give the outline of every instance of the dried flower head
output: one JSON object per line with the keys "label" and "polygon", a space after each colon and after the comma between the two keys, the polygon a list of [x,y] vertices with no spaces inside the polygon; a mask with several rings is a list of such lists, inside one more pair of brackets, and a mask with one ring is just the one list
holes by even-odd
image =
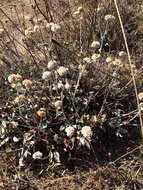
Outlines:
{"label": "dried flower head", "polygon": [[117,58],[112,62],[114,66],[115,65],[118,65],[116,66],[122,67],[123,65],[122,61],[120,60],[122,59],[117,59]]}
{"label": "dried flower head", "polygon": [[19,140],[20,139],[14,136],[13,139],[14,142],[18,142]]}
{"label": "dried flower head", "polygon": [[49,30],[51,30],[51,26],[55,23],[49,22],[51,23],[47,23],[46,28]]}
{"label": "dried flower head", "polygon": [[23,95],[19,95],[19,96],[15,98],[14,102],[18,104],[23,102],[25,98]]}
{"label": "dried flower head", "polygon": [[143,92],[142,92],[138,94],[139,100],[142,100],[143,98]]}
{"label": "dried flower head", "polygon": [[107,15],[103,18],[107,21],[112,20],[115,20],[115,16],[108,14],[110,15]]}
{"label": "dried flower head", "polygon": [[100,46],[100,42],[98,41],[93,41],[91,45],[92,48],[99,48]]}
{"label": "dried flower head", "polygon": [[71,88],[71,84],[66,80],[65,88],[66,90],[70,90]]}
{"label": "dried flower head", "polygon": [[22,86],[23,85],[19,82],[15,83],[12,83],[11,86],[13,88],[20,89]]}
{"label": "dried flower head", "polygon": [[51,70],[55,69],[55,68],[57,64],[58,63],[54,60],[50,60],[52,61],[48,62],[48,66],[47,66],[49,70]]}
{"label": "dried flower head", "polygon": [[30,87],[32,85],[32,81],[27,79],[23,80],[22,84],[26,87]]}
{"label": "dried flower head", "polygon": [[46,112],[42,110],[38,110],[37,113],[38,116],[42,118],[46,116]]}
{"label": "dried flower head", "polygon": [[9,76],[8,79],[9,83],[12,83],[20,81],[22,79],[21,75],[17,74],[13,74]]}
{"label": "dried flower head", "polygon": [[127,55],[125,51],[120,51],[119,54],[120,57],[125,57]]}
{"label": "dried flower head", "polygon": [[40,30],[40,26],[39,25],[35,25],[33,30],[35,31],[33,32],[39,32]]}
{"label": "dried flower head", "polygon": [[65,66],[60,66],[58,70],[57,71],[58,73],[61,77],[67,74],[68,72],[68,68],[64,67]]}
{"label": "dried flower head", "polygon": [[42,152],[38,151],[34,153],[33,153],[32,157],[34,160],[37,159],[41,159],[43,155]]}
{"label": "dried flower head", "polygon": [[51,31],[55,33],[59,32],[61,30],[61,26],[58,24],[53,23],[51,26]]}
{"label": "dried flower head", "polygon": [[111,63],[113,60],[114,59],[110,56],[106,58],[106,62],[108,63]]}
{"label": "dried flower head", "polygon": [[12,121],[11,124],[14,128],[18,127],[18,122]]}
{"label": "dried flower head", "polygon": [[66,134],[68,137],[72,137],[75,131],[74,127],[70,126],[65,129]]}
{"label": "dried flower head", "polygon": [[82,127],[82,128],[81,132],[84,137],[88,139],[90,139],[92,137],[93,133],[90,126],[86,126]]}
{"label": "dried flower head", "polygon": [[44,72],[43,71],[42,78],[42,79],[46,80],[50,80],[52,76],[52,72],[48,71]]}
{"label": "dried flower head", "polygon": [[97,12],[98,13],[103,10],[104,10],[104,7],[97,7],[99,8],[95,9]]}
{"label": "dried flower head", "polygon": [[62,105],[62,101],[58,100],[55,102],[55,106],[56,110],[57,110],[61,109]]}
{"label": "dried flower head", "polygon": [[25,32],[25,36],[29,36],[29,35],[33,34],[34,31],[33,31],[31,27],[30,27],[26,29]]}
{"label": "dried flower head", "polygon": [[58,89],[64,89],[64,85],[61,80],[60,83],[59,81],[57,85]]}
{"label": "dried flower head", "polygon": [[86,62],[86,63],[90,63],[91,61],[92,60],[88,57],[86,57],[82,60]]}
{"label": "dried flower head", "polygon": [[141,111],[143,111],[143,101],[142,103],[141,101],[140,106]]}
{"label": "dried flower head", "polygon": [[93,54],[91,58],[93,61],[97,61],[101,56],[101,55],[96,53],[94,54]]}

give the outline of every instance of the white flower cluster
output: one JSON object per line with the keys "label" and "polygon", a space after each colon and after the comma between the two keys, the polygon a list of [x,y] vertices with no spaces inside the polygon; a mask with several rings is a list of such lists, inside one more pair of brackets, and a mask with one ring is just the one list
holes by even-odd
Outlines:
{"label": "white flower cluster", "polygon": [[72,137],[75,131],[74,127],[70,126],[65,129],[66,134],[68,137]]}
{"label": "white flower cluster", "polygon": [[93,134],[93,133],[90,126],[84,126],[81,131],[81,133],[83,136],[85,138],[89,140],[90,140]]}
{"label": "white flower cluster", "polygon": [[32,157],[34,160],[37,159],[41,159],[43,155],[40,151],[36,151],[38,152],[33,153]]}

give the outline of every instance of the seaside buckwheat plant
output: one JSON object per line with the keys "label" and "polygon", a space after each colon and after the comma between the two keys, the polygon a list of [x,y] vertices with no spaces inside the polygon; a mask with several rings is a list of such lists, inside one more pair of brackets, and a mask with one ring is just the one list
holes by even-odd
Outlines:
{"label": "seaside buckwheat plant", "polygon": [[[119,22],[116,16],[117,14],[112,1],[108,3],[103,0],[96,4],[91,1],[56,1],[39,1],[37,5],[32,0],[29,6],[25,1],[26,6],[22,5],[23,13],[17,14],[17,4],[10,10],[10,14],[2,14],[0,30],[0,87],[1,91],[0,96],[0,151],[10,151],[15,154],[16,166],[16,170],[12,173],[16,174],[18,165],[20,171],[25,170],[27,166],[33,167],[36,162],[43,164],[50,164],[53,162],[64,164],[72,160],[72,156],[83,158],[90,154],[100,143],[100,152],[106,151],[105,140],[112,138],[120,138],[128,136],[128,126],[139,126],[131,76],[127,56]],[[139,55],[142,55],[142,42],[136,41],[137,39],[143,39],[140,30],[138,35],[137,18],[133,5],[133,10],[129,10],[119,2],[122,13],[123,23],[125,27],[133,59],[133,66],[138,86],[141,92],[138,95],[141,111],[143,110],[142,102],[143,98],[142,87],[142,69],[140,65]],[[11,16],[13,12],[16,13],[13,17]],[[40,175],[44,171],[42,168]],[[47,171],[53,171],[53,168]]]}

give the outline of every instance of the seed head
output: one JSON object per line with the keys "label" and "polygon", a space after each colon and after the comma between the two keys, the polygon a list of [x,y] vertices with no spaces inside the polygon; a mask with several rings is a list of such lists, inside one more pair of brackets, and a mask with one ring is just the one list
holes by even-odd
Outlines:
{"label": "seed head", "polygon": [[82,134],[85,138],[90,139],[92,137],[93,133],[90,126],[84,126],[81,131]]}
{"label": "seed head", "polygon": [[58,24],[53,23],[51,26],[51,31],[55,33],[59,32],[61,30],[61,26]]}
{"label": "seed head", "polygon": [[41,110],[38,110],[37,113],[38,116],[42,118],[46,116],[46,112]]}
{"label": "seed head", "polygon": [[34,160],[37,159],[41,159],[43,155],[42,152],[39,151],[35,152],[32,156],[32,157]]}
{"label": "seed head", "polygon": [[9,83],[12,83],[20,81],[22,79],[21,75],[17,74],[13,74],[9,76],[8,79]]}
{"label": "seed head", "polygon": [[100,42],[98,41],[93,41],[91,45],[92,48],[99,48],[100,46]]}
{"label": "seed head", "polygon": [[104,18],[106,21],[115,20],[115,16],[108,14],[110,15],[106,15]]}
{"label": "seed head", "polygon": [[57,110],[61,109],[62,105],[62,101],[59,100],[55,102],[55,107]]}
{"label": "seed head", "polygon": [[47,72],[43,72],[42,77],[43,80],[50,80],[52,76],[52,73],[49,71],[45,71]]}
{"label": "seed head", "polygon": [[55,68],[57,64],[58,63],[54,60],[50,60],[52,61],[48,62],[48,66],[47,66],[49,70],[51,70],[55,69]]}
{"label": "seed head", "polygon": [[30,87],[32,85],[32,81],[27,79],[23,80],[22,84],[26,87]]}
{"label": "seed head", "polygon": [[68,137],[72,137],[75,131],[74,127],[70,126],[65,129],[66,134]]}
{"label": "seed head", "polygon": [[19,95],[19,96],[15,98],[14,102],[18,104],[23,102],[25,98],[23,95]]}
{"label": "seed head", "polygon": [[57,70],[58,73],[61,77],[67,74],[68,73],[68,69],[66,67],[62,66],[58,68],[60,69]]}

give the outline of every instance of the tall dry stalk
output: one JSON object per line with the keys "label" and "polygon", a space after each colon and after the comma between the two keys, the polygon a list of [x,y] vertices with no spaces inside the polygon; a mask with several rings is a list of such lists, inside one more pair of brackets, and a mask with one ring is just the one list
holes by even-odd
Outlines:
{"label": "tall dry stalk", "polygon": [[138,95],[136,82],[135,79],[135,77],[132,65],[131,58],[129,50],[127,41],[124,28],[121,17],[117,2],[117,0],[114,0],[115,5],[117,12],[121,28],[125,44],[127,53],[130,66],[132,78],[135,91],[135,92],[137,103],[138,108],[139,112],[139,116],[141,128],[141,135],[143,139],[143,123],[141,115],[141,109],[140,107]]}

